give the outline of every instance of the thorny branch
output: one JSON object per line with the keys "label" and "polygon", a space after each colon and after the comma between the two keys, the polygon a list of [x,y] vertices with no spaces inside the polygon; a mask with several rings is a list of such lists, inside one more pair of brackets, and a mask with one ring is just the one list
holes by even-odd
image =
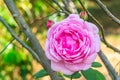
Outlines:
{"label": "thorny branch", "polygon": [[111,13],[103,3],[99,0],[95,0],[97,4],[101,7],[103,11],[105,11],[108,16],[114,21],[118,24],[120,25],[120,20]]}
{"label": "thorny branch", "polygon": [[20,14],[20,13],[16,7],[13,1],[14,0],[4,0],[5,3],[7,7],[11,13],[17,23],[21,29],[27,37],[29,39],[29,43],[30,42],[32,47],[36,53],[36,54],[39,58],[42,65],[47,72],[50,76],[52,80],[64,80],[64,79],[58,76],[56,72],[54,72],[51,68],[50,63],[47,58],[46,59],[45,53],[40,44],[39,43],[39,42],[30,29],[28,25],[25,21],[24,19]]}

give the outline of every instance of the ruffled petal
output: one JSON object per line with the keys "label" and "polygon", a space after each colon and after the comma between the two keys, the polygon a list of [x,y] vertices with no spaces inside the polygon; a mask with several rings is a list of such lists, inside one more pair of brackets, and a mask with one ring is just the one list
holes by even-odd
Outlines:
{"label": "ruffled petal", "polygon": [[[51,68],[55,71],[61,72],[65,74],[70,75],[74,73],[74,72],[65,67],[65,64],[62,62],[57,62],[51,61]],[[70,67],[70,66],[69,65],[69,67]]]}
{"label": "ruffled petal", "polygon": [[81,70],[85,70],[91,67],[91,64],[87,64],[82,62],[83,63],[73,64],[65,64],[65,67],[72,71],[76,72],[77,71]]}
{"label": "ruffled petal", "polygon": [[92,23],[85,21],[85,24],[88,30],[89,31],[93,33],[94,34],[98,34],[99,31],[96,25]]}
{"label": "ruffled petal", "polygon": [[47,38],[45,46],[45,53],[47,57],[49,60],[54,60],[52,61],[58,62],[58,60],[53,57],[50,52],[49,42]]}
{"label": "ruffled petal", "polygon": [[83,63],[90,64],[96,59],[97,55],[97,53],[92,53],[94,54],[91,54],[85,59]]}

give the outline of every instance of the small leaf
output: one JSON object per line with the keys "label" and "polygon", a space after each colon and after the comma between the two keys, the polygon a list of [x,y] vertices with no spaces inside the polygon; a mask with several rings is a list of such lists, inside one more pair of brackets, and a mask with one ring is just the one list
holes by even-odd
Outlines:
{"label": "small leaf", "polygon": [[94,62],[92,63],[92,67],[98,68],[96,67],[102,67],[102,65],[98,62]]}
{"label": "small leaf", "polygon": [[36,79],[39,78],[41,78],[48,75],[48,73],[43,69],[37,72],[37,73],[33,75]]}
{"label": "small leaf", "polygon": [[94,69],[90,68],[90,69],[83,71],[84,70],[81,71],[84,77],[88,80],[106,80],[103,74],[100,72]]}
{"label": "small leaf", "polygon": [[66,76],[68,78],[76,79],[81,77],[81,74],[78,72],[73,73],[72,75],[68,75],[64,74],[64,76]]}
{"label": "small leaf", "polygon": [[76,79],[81,77],[81,74],[78,72],[74,72],[76,73],[72,74],[72,79]]}

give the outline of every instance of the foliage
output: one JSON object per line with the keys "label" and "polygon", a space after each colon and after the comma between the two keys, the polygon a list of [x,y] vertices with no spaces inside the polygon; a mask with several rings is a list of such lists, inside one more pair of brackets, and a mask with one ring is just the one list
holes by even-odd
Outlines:
{"label": "foliage", "polygon": [[96,67],[102,67],[102,65],[98,62],[94,62],[92,63],[92,67],[98,68]]}
{"label": "foliage", "polygon": [[72,75],[68,75],[64,74],[64,76],[69,78],[72,79],[76,79],[81,77],[81,74],[78,72],[73,73]]}
{"label": "foliage", "polygon": [[91,68],[85,71],[81,71],[84,77],[88,80],[106,80],[103,74],[100,72],[94,69]]}
{"label": "foliage", "polygon": [[46,71],[43,69],[33,75],[36,79],[39,78],[41,78],[48,75]]}

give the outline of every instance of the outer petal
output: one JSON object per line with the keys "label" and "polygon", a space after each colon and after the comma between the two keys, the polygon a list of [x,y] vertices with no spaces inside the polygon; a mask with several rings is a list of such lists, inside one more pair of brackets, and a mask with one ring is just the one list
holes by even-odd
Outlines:
{"label": "outer petal", "polygon": [[100,43],[100,38],[98,34],[96,34],[95,37],[95,42],[94,40],[96,48],[96,52],[99,52],[100,50],[100,46],[101,48]]}
{"label": "outer petal", "polygon": [[53,34],[54,36],[53,32],[55,31],[58,26],[59,24],[60,26],[60,22],[57,22],[53,24],[49,29],[47,33],[47,39],[49,40],[50,39]]}
{"label": "outer petal", "polygon": [[92,23],[85,21],[85,24],[88,30],[89,31],[94,33],[92,34],[98,34],[98,30],[99,31],[97,27],[97,26]]}
{"label": "outer petal", "polygon": [[52,56],[50,52],[50,48],[49,45],[50,45],[48,40],[47,38],[45,45],[45,53],[47,57],[49,60],[54,60],[52,61],[58,62],[58,60],[57,60]]}
{"label": "outer petal", "polygon": [[98,34],[99,30],[98,30],[97,26],[92,23],[88,22],[85,22],[88,28],[89,32],[91,32],[93,34],[93,38],[91,38],[95,41],[91,42],[94,44],[95,50],[97,53],[100,49],[100,38]]}
{"label": "outer petal", "polygon": [[76,72],[77,71],[81,70],[85,70],[91,67],[91,64],[87,64],[83,62],[82,63],[76,64],[65,64],[65,67],[72,71]]}
{"label": "outer petal", "polygon": [[[70,14],[70,15],[66,18],[71,20],[72,19],[80,19],[78,14]],[[81,18],[81,20],[82,20],[82,19]]]}
{"label": "outer petal", "polygon": [[[62,62],[57,62],[51,61],[51,68],[55,71],[64,72],[62,73],[70,75],[74,73],[74,71],[72,71],[65,67],[64,63]],[[69,65],[69,67],[70,67],[70,66]]]}
{"label": "outer petal", "polygon": [[97,53],[93,53],[89,55],[88,56],[83,62],[83,63],[90,64],[96,59],[97,55]]}

